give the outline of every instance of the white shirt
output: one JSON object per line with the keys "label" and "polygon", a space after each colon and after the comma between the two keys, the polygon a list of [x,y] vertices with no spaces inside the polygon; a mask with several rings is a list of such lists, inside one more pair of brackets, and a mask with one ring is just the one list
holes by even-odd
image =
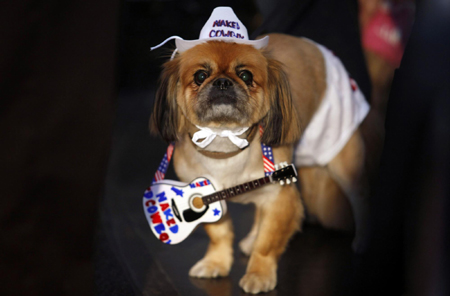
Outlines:
{"label": "white shirt", "polygon": [[366,116],[370,108],[364,96],[353,79],[350,78],[341,61],[329,50],[321,45],[314,43],[321,51],[325,61],[326,77],[327,87],[322,101],[305,130],[295,150],[294,157],[296,166],[325,166],[340,152],[357,128]]}

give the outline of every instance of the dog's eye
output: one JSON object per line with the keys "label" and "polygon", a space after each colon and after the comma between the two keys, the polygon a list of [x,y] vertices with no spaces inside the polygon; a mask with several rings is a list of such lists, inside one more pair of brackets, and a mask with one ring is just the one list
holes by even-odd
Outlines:
{"label": "dog's eye", "polygon": [[201,85],[208,77],[209,76],[207,72],[202,70],[198,71],[194,74],[194,80],[197,85]]}
{"label": "dog's eye", "polygon": [[253,77],[251,72],[250,72],[246,70],[245,70],[241,72],[240,71],[239,77],[248,85],[250,85],[252,82]]}

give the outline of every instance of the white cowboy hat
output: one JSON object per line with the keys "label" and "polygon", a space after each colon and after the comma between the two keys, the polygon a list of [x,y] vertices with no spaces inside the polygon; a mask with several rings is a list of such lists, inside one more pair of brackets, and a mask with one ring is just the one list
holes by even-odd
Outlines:
{"label": "white cowboy hat", "polygon": [[268,45],[269,36],[256,40],[249,40],[247,29],[237,17],[231,7],[216,7],[213,11],[210,17],[203,27],[200,33],[199,39],[195,40],[185,40],[178,36],[171,36],[158,45],[150,48],[153,50],[160,47],[170,40],[175,39],[176,49],[172,55],[172,59],[177,52],[181,53],[199,44],[211,41],[220,41],[251,45],[257,49],[260,49]]}

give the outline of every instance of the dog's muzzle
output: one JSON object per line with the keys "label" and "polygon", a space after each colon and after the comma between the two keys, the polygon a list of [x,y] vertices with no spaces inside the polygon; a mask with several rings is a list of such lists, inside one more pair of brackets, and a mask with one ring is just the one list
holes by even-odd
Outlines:
{"label": "dog's muzzle", "polygon": [[230,79],[224,78],[217,78],[213,83],[209,94],[210,102],[213,104],[237,104],[237,96],[236,92],[234,88],[234,83]]}

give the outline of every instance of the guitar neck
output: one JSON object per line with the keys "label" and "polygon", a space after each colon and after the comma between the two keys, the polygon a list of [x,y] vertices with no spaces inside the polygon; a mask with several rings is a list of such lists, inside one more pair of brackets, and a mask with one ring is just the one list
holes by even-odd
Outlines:
{"label": "guitar neck", "polygon": [[220,191],[202,197],[203,203],[206,205],[221,200],[234,197],[261,187],[272,182],[272,179],[268,176],[262,178],[245,183]]}

